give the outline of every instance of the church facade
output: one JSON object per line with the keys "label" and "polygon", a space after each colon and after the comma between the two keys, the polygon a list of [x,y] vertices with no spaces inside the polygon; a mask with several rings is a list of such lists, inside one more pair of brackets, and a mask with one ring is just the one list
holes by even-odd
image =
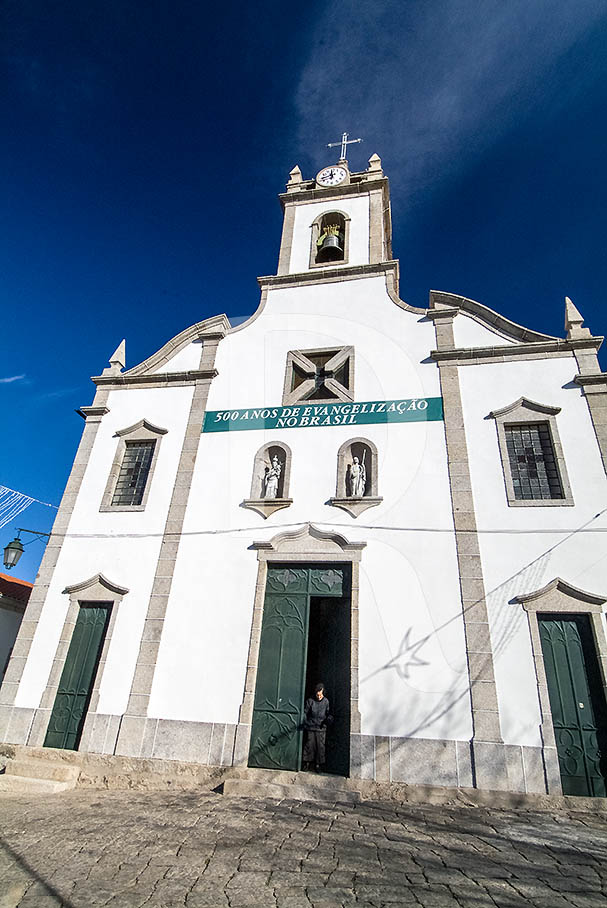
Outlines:
{"label": "church facade", "polygon": [[431,292],[428,309],[411,307],[399,298],[399,265],[392,257],[389,187],[376,154],[364,172],[351,173],[344,158],[307,181],[295,167],[280,198],[285,216],[276,275],[260,278],[261,300],[255,315],[235,327],[221,314],[184,330],[141,364],[126,370],[123,344],[97,378],[93,405],[81,407],[85,425],[76,459],[0,693],[0,741],[203,765],[300,769],[303,702],[322,680],[335,718],[327,733],[327,771],[360,779],[513,791],[605,795],[606,676],[607,380],[596,360],[599,344],[569,299],[563,339],[531,331],[474,301],[446,292]]}

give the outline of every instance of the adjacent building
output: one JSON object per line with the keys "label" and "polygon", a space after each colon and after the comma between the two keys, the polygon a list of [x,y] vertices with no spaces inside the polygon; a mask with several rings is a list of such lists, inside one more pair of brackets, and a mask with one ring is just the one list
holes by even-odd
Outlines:
{"label": "adjacent building", "polygon": [[0,683],[4,676],[13,647],[33,585],[29,582],[0,573]]}

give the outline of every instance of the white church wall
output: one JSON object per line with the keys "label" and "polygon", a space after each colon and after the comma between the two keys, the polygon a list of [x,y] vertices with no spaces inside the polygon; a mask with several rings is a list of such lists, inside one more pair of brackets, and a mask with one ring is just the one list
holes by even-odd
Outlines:
{"label": "white church wall", "polygon": [[471,735],[471,718],[461,611],[453,583],[457,578],[448,568],[436,584],[430,582],[431,574],[437,575],[436,565],[452,562],[452,537],[446,536],[430,548],[414,533],[401,534],[397,545],[392,534],[378,534],[365,550],[361,566],[359,666],[361,729],[363,734],[388,736],[468,740]]}
{"label": "white church wall", "polygon": [[[117,533],[154,533],[163,531],[172,492],[193,393],[192,387],[123,390],[110,392],[107,404],[109,411],[101,421],[69,527],[69,533],[98,533],[102,535]],[[119,440],[114,433],[135,424],[143,418],[168,432],[160,438],[159,452],[144,511],[103,511],[99,510]]]}
{"label": "white church wall", "polygon": [[[122,713],[125,709],[173,486],[193,392],[190,387],[132,390],[111,392],[108,398],[109,412],[102,419],[43,608],[18,692],[16,705],[37,708],[46,685],[69,605],[69,598],[62,590],[101,572],[111,581],[130,590],[120,605],[100,692],[99,712]],[[100,512],[99,509],[116,449],[116,431],[134,424],[143,417],[169,431],[162,438],[159,454],[145,510],[136,512]]]}
{"label": "white church wall", "polygon": [[[348,265],[368,264],[369,260],[369,195],[361,197],[345,197],[336,202],[321,202],[301,203],[296,208],[289,272],[294,273],[308,271],[310,267],[310,256],[312,225],[315,219],[323,213],[337,210],[350,217]],[[326,263],[323,268],[331,267],[331,263]]]}
{"label": "white church wall", "polygon": [[[526,614],[520,605],[510,603],[514,595],[538,589],[557,576],[589,592],[607,593],[607,563],[604,557],[604,535],[599,530],[607,525],[606,515],[593,520],[602,509],[607,490],[605,476],[585,398],[571,380],[578,370],[574,357],[469,366],[459,370],[475,506],[495,660],[495,673],[505,743],[539,745],[539,702]],[[562,408],[556,419],[575,506],[508,507],[494,419],[486,419],[489,412],[514,402],[520,396]]]}
{"label": "white church wall", "polygon": [[511,345],[516,343],[516,341],[495,330],[460,312],[453,322],[454,338],[456,347],[468,348],[473,347],[481,347]]}
{"label": "white church wall", "polygon": [[100,691],[99,712],[120,714],[125,711],[134,670],[160,546],[160,538],[130,539],[127,547],[121,538],[98,541],[93,550],[89,539],[85,538],[67,540],[59,557],[55,573],[46,598],[16,700],[16,706],[37,708],[46,685],[69,606],[69,596],[63,592],[67,585],[86,579],[99,572],[130,590],[117,607],[117,616]]}
{"label": "white church wall", "polygon": [[201,341],[192,341],[183,348],[168,360],[152,370],[152,373],[169,373],[195,370],[199,369],[201,352]]}
{"label": "white church wall", "polygon": [[203,531],[199,533],[184,528],[157,663],[148,714],[153,717],[236,724],[243,696],[257,569],[257,561],[253,553],[246,551],[252,534],[228,536]]}
{"label": "white church wall", "polygon": [[[202,435],[158,660],[150,707],[150,715],[209,722],[236,722],[242,698],[258,562],[249,546],[308,521],[344,534],[352,542],[367,541],[360,566],[366,585],[361,591],[361,619],[360,660],[367,676],[395,675],[378,713],[373,677],[361,687],[361,708],[364,733],[463,738],[470,737],[470,710],[466,684],[466,664],[443,423],[410,423],[208,433]],[[415,314],[402,312],[387,296],[382,278],[333,285],[271,292],[264,312],[244,330],[229,335],[220,345],[217,360],[218,375],[211,388],[208,410],[280,405],[288,350],[353,344],[356,358],[356,401],[439,395],[437,366],[423,363],[433,336],[433,326]],[[378,448],[380,504],[356,520],[326,503],[335,492],[338,449],[353,435],[368,438]],[[254,457],[261,445],[283,439],[292,450],[290,506],[267,519],[239,505],[249,494]],[[387,660],[397,658],[403,640],[421,647],[416,680],[403,684],[396,669],[384,669]],[[387,625],[389,642],[376,630]],[[406,704],[403,700],[403,685],[410,692]]]}

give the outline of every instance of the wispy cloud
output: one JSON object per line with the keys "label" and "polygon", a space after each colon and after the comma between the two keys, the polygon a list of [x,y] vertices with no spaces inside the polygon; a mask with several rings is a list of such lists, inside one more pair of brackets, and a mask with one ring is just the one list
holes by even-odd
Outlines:
{"label": "wispy cloud", "polygon": [[38,400],[39,399],[49,399],[60,398],[68,396],[75,393],[81,386],[74,386],[72,387],[63,388],[47,391],[46,391],[36,396]]}
{"label": "wispy cloud", "polygon": [[299,144],[314,155],[314,163],[321,167],[330,155],[323,143],[337,140],[343,130],[364,138],[367,155],[376,151],[389,158],[390,176],[400,189],[412,191],[423,188],[500,137],[531,105],[544,103],[546,92],[541,80],[558,59],[607,14],[604,0],[441,0],[374,0],[343,0],[338,4],[328,4],[318,23],[310,56],[301,76],[296,99],[299,121]]}
{"label": "wispy cloud", "polygon": [[20,381],[26,378],[26,374],[18,375],[0,378],[0,384],[9,384],[18,381]]}

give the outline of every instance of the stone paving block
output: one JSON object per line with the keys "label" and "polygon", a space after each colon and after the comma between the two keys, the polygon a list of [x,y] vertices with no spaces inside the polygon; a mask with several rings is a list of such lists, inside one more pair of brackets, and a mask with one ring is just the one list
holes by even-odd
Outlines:
{"label": "stone paving block", "polygon": [[[607,904],[607,898],[598,888],[606,883],[607,824],[604,816],[579,813],[453,808],[373,802],[331,808],[299,802],[223,799],[220,795],[165,792],[74,792],[47,799],[6,799],[3,803],[3,834],[11,853],[0,857],[0,899],[12,890],[16,896],[9,908],[33,906],[36,890],[28,894],[33,881],[19,862],[33,868],[58,896],[77,908],[111,905],[115,908],[170,908],[215,908],[257,905],[267,908],[335,908],[419,905],[431,908],[585,908]],[[39,906],[49,895],[41,888],[37,895]]]}

